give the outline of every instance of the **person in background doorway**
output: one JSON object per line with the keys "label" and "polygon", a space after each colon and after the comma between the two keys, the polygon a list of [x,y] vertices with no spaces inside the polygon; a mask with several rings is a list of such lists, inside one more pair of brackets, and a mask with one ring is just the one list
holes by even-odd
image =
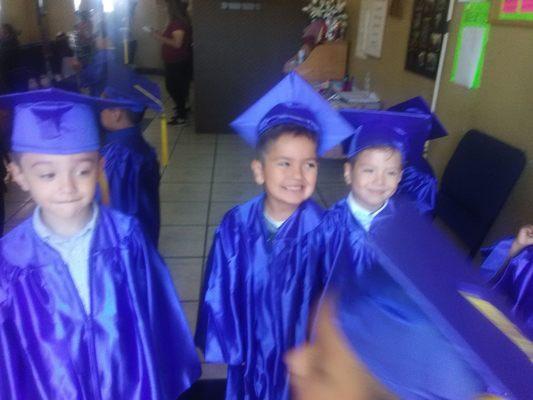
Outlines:
{"label": "person in background doorway", "polygon": [[175,104],[176,115],[168,122],[173,125],[183,125],[186,123],[187,113],[186,105],[188,97],[190,83],[192,76],[192,48],[191,44],[192,32],[190,18],[188,12],[188,3],[180,0],[169,0],[167,3],[169,15],[169,22],[164,31],[153,31],[152,36],[157,40],[162,43],[161,55],[165,66],[165,84],[168,92]]}

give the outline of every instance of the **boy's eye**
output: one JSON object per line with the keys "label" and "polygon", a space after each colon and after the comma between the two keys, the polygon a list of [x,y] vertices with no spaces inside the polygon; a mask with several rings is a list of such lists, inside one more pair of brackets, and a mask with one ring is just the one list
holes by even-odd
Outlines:
{"label": "boy's eye", "polygon": [[363,168],[362,172],[367,173],[372,173],[373,171],[373,169],[371,168]]}
{"label": "boy's eye", "polygon": [[398,172],[396,171],[391,171],[387,174],[390,176],[394,177],[398,176]]}
{"label": "boy's eye", "polygon": [[79,170],[78,173],[79,176],[86,176],[90,174],[91,172],[91,170],[89,169],[82,169],[84,170]]}
{"label": "boy's eye", "polygon": [[312,169],[317,168],[317,163],[315,162],[308,162],[307,165],[308,168]]}
{"label": "boy's eye", "polygon": [[55,173],[41,173],[43,174],[39,174],[39,178],[43,180],[51,180],[55,177]]}
{"label": "boy's eye", "polygon": [[276,164],[279,166],[286,167],[290,165],[291,164],[287,161],[280,161]]}

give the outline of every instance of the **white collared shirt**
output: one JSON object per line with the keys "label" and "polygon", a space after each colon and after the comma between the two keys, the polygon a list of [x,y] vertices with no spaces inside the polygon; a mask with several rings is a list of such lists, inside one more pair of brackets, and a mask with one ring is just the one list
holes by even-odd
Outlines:
{"label": "white collared shirt", "polygon": [[369,231],[371,224],[373,220],[388,204],[388,200],[376,211],[372,212],[359,205],[353,196],[352,192],[348,195],[347,202],[351,213],[354,217],[363,227],[367,232]]}
{"label": "white collared shirt", "polygon": [[265,219],[267,230],[270,234],[275,235],[281,226],[285,221],[281,221],[275,220],[268,215],[266,211],[264,211],[263,214]]}
{"label": "white collared shirt", "polygon": [[89,259],[90,247],[99,210],[97,203],[93,203],[93,212],[90,220],[85,227],[72,237],[67,238],[61,237],[52,232],[43,222],[40,213],[40,207],[37,207],[34,211],[32,219],[33,226],[38,236],[46,243],[58,252],[68,268],[83,305],[87,313],[90,311],[90,294],[89,271]]}

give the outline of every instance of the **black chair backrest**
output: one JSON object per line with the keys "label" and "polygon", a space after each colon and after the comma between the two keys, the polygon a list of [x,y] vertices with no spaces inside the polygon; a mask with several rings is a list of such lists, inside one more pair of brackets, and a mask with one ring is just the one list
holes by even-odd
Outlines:
{"label": "black chair backrest", "polygon": [[468,248],[471,258],[476,254],[488,232],[524,168],[526,161],[524,152],[481,132],[474,130],[470,130],[465,134],[448,163],[442,178],[441,185],[437,198],[436,216],[448,226]]}

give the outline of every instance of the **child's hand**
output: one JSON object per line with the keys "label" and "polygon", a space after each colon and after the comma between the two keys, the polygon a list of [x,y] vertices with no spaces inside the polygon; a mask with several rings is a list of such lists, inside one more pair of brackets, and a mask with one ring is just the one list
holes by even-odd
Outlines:
{"label": "child's hand", "polygon": [[524,225],[519,231],[514,241],[513,241],[509,255],[511,258],[515,256],[527,246],[533,245],[533,225]]}

